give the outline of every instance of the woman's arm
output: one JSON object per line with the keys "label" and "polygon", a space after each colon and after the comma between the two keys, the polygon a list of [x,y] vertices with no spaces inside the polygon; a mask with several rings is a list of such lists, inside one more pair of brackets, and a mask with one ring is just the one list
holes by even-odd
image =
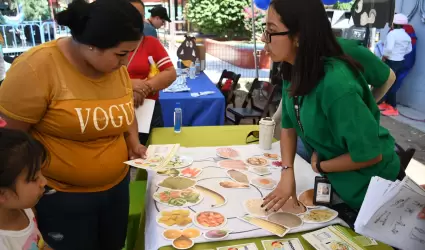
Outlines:
{"label": "woman's arm", "polygon": [[[363,99],[360,94],[354,91],[350,91],[334,100],[325,103],[324,108],[329,126],[336,138],[343,143],[344,151],[335,155],[339,155],[332,159],[322,159],[320,166],[324,172],[338,172],[353,171],[372,166],[378,163],[382,160],[382,151],[386,149],[381,148],[382,143],[379,134],[380,126],[378,118],[379,114],[375,114],[371,112],[370,108]],[[312,154],[312,167],[316,172],[317,154]],[[387,144],[386,147],[394,147],[394,145]],[[368,105],[374,105],[372,102]],[[322,156],[319,154],[319,158]]]}
{"label": "woman's arm", "polygon": [[387,80],[384,84],[384,85],[378,88],[372,88],[372,95],[373,95],[376,102],[379,102],[385,95],[391,87],[395,81],[396,80],[396,76],[394,72],[390,68],[390,73]]}
{"label": "woman's arm", "polygon": [[133,122],[129,127],[128,132],[125,133],[125,137],[127,145],[129,155],[129,159],[131,160],[139,158],[145,158],[146,156],[146,147],[140,143],[138,129],[138,123],[136,117],[134,116]]}
{"label": "woman's arm", "polygon": [[156,92],[164,89],[168,87],[176,80],[177,76],[176,71],[174,67],[168,67],[162,71],[154,77],[146,81],[146,84],[151,87],[152,90]]}
{"label": "woman's arm", "polygon": [[292,196],[293,205],[294,207],[298,206],[298,203],[296,195],[296,186],[294,170],[294,161],[296,152],[297,142],[297,134],[294,128],[285,129],[287,128],[282,128],[280,141],[282,158],[282,166],[287,166],[287,169],[282,169],[280,181],[275,190],[265,197],[262,207],[266,207],[266,211],[272,210],[277,212]]}
{"label": "woman's arm", "polygon": [[274,114],[272,118],[275,122],[276,124],[280,123],[280,122],[282,115],[282,98],[279,104],[278,108]]}
{"label": "woman's arm", "polygon": [[[374,165],[378,163],[382,160],[382,154],[368,161],[362,162],[354,162],[351,158],[350,154],[348,153],[335,158],[329,160],[320,162],[320,167],[325,173],[338,172],[354,171]],[[318,158],[316,152],[312,157],[311,163],[312,167],[315,172],[319,173],[317,166]]]}
{"label": "woman's arm", "polygon": [[281,150],[282,162],[282,166],[287,166],[291,168],[295,167],[294,166],[294,163],[297,146],[297,134],[295,129],[293,128],[288,129],[282,128],[281,132],[280,141]]}
{"label": "woman's arm", "polygon": [[160,72],[154,77],[150,79],[132,79],[132,82],[134,94],[134,98],[135,108],[143,104],[143,100],[150,94],[164,89],[171,85],[175,80],[177,76],[174,67],[169,67]]}

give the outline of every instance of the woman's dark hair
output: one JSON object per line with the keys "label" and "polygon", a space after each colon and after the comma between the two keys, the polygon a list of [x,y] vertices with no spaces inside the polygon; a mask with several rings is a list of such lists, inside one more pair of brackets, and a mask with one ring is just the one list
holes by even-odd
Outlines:
{"label": "woman's dark hair", "polygon": [[48,156],[48,154],[43,145],[28,134],[22,131],[3,128],[0,128],[0,188],[9,188],[14,189],[17,177],[24,169],[28,169],[28,173],[25,180],[28,182],[35,180],[37,173],[41,168],[42,164],[46,163]]}
{"label": "woman's dark hair", "polygon": [[321,0],[272,0],[270,5],[277,13],[280,17],[281,21],[288,29],[291,33],[290,38],[297,34],[299,45],[294,64],[283,62],[281,66],[282,79],[292,82],[289,91],[291,96],[299,96],[306,95],[316,87],[319,82],[324,76],[325,65],[326,61],[325,58],[333,57],[343,61],[351,67],[356,73],[363,68],[361,65],[343,52],[334,35],[323,4]]}
{"label": "woman's dark hair", "polygon": [[108,49],[118,46],[121,42],[132,41],[138,41],[141,36],[140,30],[144,27],[142,17],[135,7],[127,0],[97,0],[89,4],[83,0],[75,0],[69,5],[67,9],[61,12],[56,15],[57,24],[69,27],[73,38],[80,43],[93,46],[102,49]]}
{"label": "woman's dark hair", "polygon": [[130,3],[140,3],[145,9],[145,5],[143,1],[141,0],[129,0]]}

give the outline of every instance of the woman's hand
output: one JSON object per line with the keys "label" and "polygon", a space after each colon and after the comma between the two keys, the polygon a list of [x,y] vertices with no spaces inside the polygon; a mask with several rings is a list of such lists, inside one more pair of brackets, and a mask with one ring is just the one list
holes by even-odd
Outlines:
{"label": "woman's hand", "polygon": [[311,159],[311,166],[313,170],[315,173],[319,173],[318,169],[317,168],[318,157],[317,152],[313,152]]}
{"label": "woman's hand", "polygon": [[149,83],[149,80],[145,79],[132,79],[133,91],[143,95],[145,97],[147,97],[151,92],[152,94],[153,90]]}
{"label": "woman's hand", "polygon": [[134,107],[137,108],[142,105],[143,105],[143,104],[145,97],[143,95],[136,92],[133,92],[134,102]]}
{"label": "woman's hand", "polygon": [[[425,219],[425,207],[421,209],[423,210],[418,214],[418,218],[421,219],[425,220],[423,219]],[[425,189],[425,184],[423,185],[420,186]]]}
{"label": "woman's hand", "polygon": [[146,158],[146,154],[147,148],[143,145],[139,143],[135,143],[134,145],[128,145],[128,149],[129,159],[132,160],[140,158],[144,159]]}
{"label": "woman's hand", "polygon": [[283,170],[281,179],[278,184],[274,191],[273,191],[268,195],[264,198],[264,201],[261,207],[265,207],[265,211],[273,211],[275,212],[282,208],[285,203],[292,197],[293,206],[295,207],[299,206],[298,201],[296,195],[296,188],[294,172],[293,168],[287,168],[289,169]]}

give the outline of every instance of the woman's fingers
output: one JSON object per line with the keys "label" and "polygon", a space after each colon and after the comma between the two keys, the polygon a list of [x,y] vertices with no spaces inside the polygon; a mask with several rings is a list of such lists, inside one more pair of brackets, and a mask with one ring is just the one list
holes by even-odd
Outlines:
{"label": "woman's fingers", "polygon": [[263,207],[267,206],[269,202],[275,198],[277,196],[273,193],[275,192],[272,192],[264,198],[263,201],[262,207]]}
{"label": "woman's fingers", "polygon": [[276,197],[270,201],[265,208],[265,210],[266,212],[270,210],[272,210],[272,209],[275,205],[281,198],[280,197]]}
{"label": "woman's fingers", "polygon": [[141,145],[139,147],[139,153],[141,158],[144,159],[146,158],[146,152],[147,150],[145,146]]}
{"label": "woman's fingers", "polygon": [[281,199],[273,206],[272,210],[275,212],[279,211],[285,204],[288,200],[289,199]]}

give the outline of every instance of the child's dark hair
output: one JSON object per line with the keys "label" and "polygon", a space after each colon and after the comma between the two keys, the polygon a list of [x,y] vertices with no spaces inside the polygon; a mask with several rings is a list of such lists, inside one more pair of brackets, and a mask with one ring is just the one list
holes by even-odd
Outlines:
{"label": "child's dark hair", "polygon": [[44,164],[48,158],[47,152],[44,146],[38,141],[34,139],[28,134],[22,131],[3,128],[0,128],[0,188],[14,188],[16,180],[20,173],[26,168],[29,170],[25,181],[30,182],[35,180],[37,173],[41,168],[42,164]]}

